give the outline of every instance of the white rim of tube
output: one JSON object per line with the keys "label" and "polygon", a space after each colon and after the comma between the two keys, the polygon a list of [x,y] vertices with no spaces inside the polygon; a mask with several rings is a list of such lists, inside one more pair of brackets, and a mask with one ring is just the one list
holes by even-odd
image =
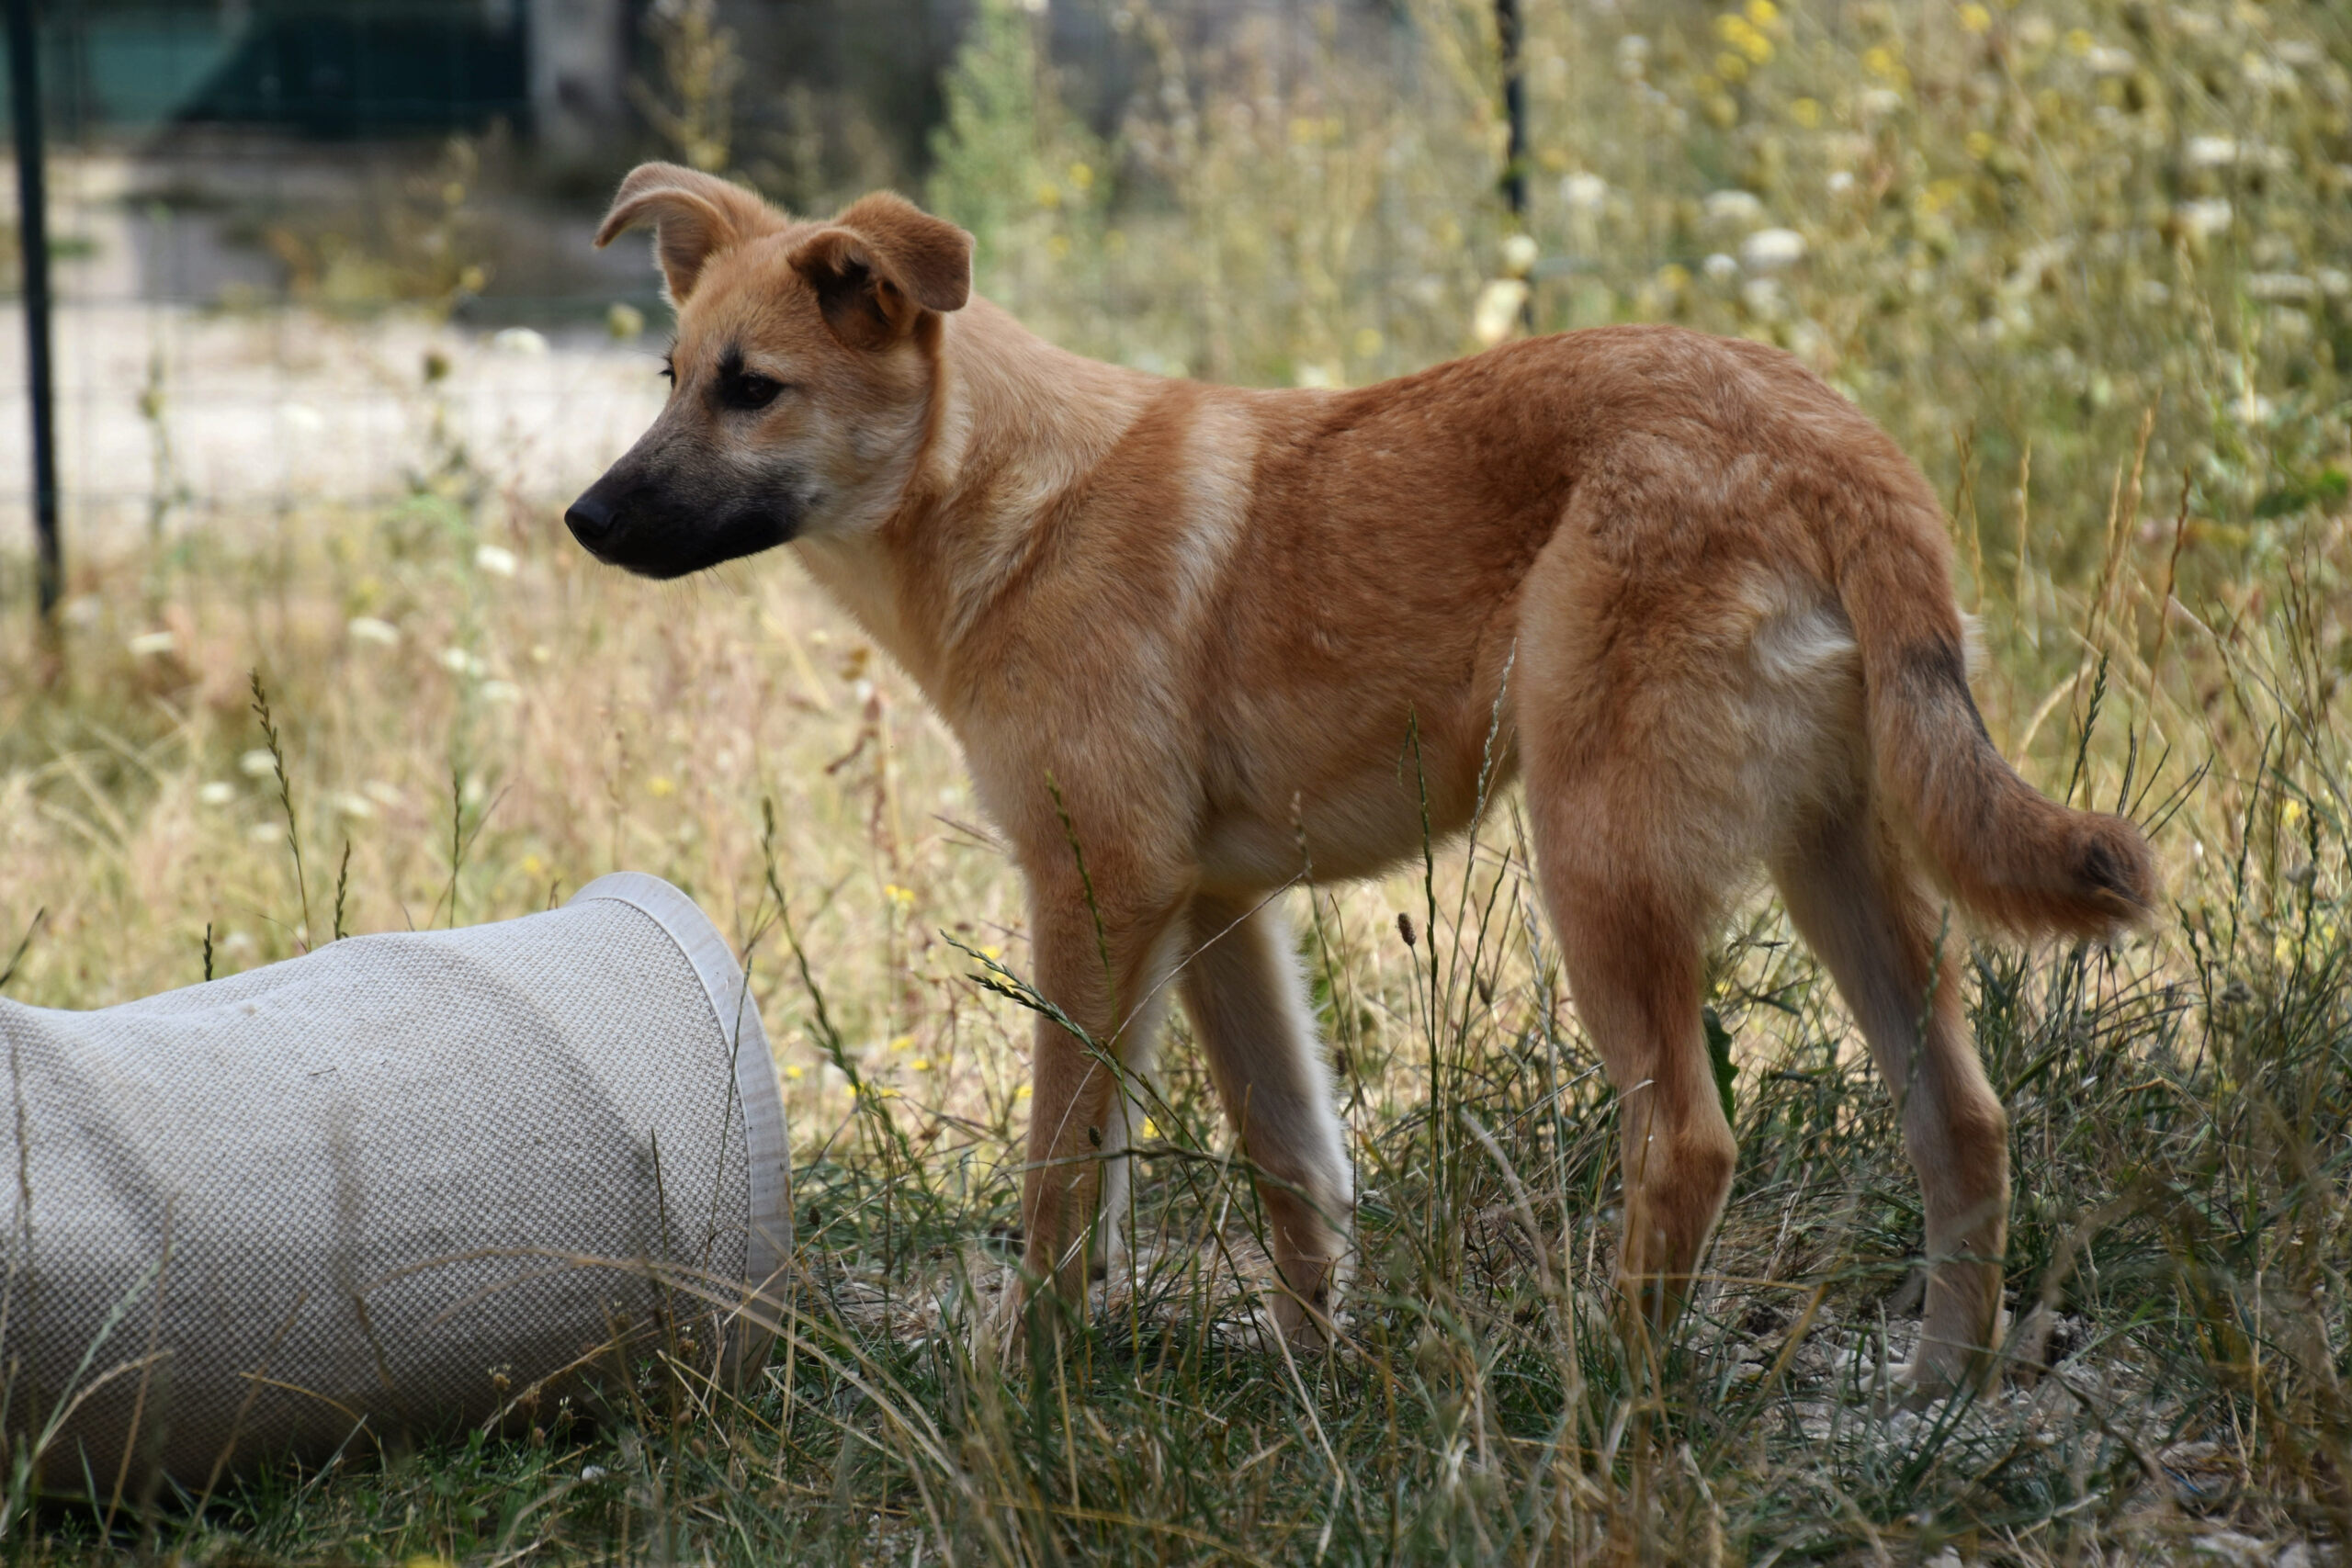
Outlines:
{"label": "white rim of tube", "polygon": [[793,1247],[789,1145],[770,1043],[742,971],[727,942],[695,901],[668,881],[647,873],[625,872],[604,875],[581,889],[566,903],[574,905],[594,899],[623,902],[652,919],[673,940],[701,979],[715,1019],[734,1044],[736,1095],[742,1108],[750,1192],[744,1282],[755,1296],[767,1295],[791,1257]]}

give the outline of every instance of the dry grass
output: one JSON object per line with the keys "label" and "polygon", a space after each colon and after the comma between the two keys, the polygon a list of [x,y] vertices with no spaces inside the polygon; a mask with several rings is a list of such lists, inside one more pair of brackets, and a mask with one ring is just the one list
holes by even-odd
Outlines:
{"label": "dry grass", "polygon": [[[19,646],[0,674],[0,941],[40,917],[8,994],[90,1007],[198,978],[207,931],[225,968],[286,956],[307,944],[275,782],[254,776],[247,671],[259,669],[286,735],[314,923],[347,851],[351,930],[512,917],[623,865],[670,876],[742,938],[786,1084],[806,1224],[792,1337],[756,1396],[734,1404],[649,1369],[645,1397],[602,1427],[441,1448],[326,1478],[274,1474],[204,1519],[163,1518],[158,1538],[200,1555],[518,1558],[590,1553],[901,1562],[2280,1562],[2338,1554],[2352,1525],[2344,1265],[2352,1147],[2352,972],[2341,681],[2352,663],[2345,389],[2352,337],[2352,45],[2329,9],[2043,4],[1696,11],[1530,4],[1535,315],[1544,326],[1664,316],[1784,343],[1887,423],[1946,488],[1989,656],[1978,688],[1993,734],[2046,789],[2135,811],[2154,829],[2171,903],[2157,928],[2110,951],[1978,952],[1970,1006],[2015,1120],[2011,1301],[2031,1363],[1986,1400],[1890,1415],[1867,1392],[1916,1311],[1917,1194],[1858,1042],[1772,904],[1754,904],[1714,968],[1743,1158],[1709,1293],[1667,1347],[1624,1348],[1607,1330],[1611,1101],[1558,987],[1510,798],[1477,835],[1379,886],[1294,895],[1361,1162],[1363,1264],[1343,1351],[1297,1362],[1261,1344],[1249,1317],[1252,1201],[1181,1036],[1137,1199],[1138,1261],[1057,1359],[1007,1373],[979,1326],[1003,1281],[1026,1020],[1019,892],[918,696],[779,560],[662,590],[598,571],[498,472],[442,460],[398,506],[297,508],[269,531],[218,526],[80,565],[63,682],[44,688]],[[981,234],[985,286],[1065,342],[1133,361],[1250,380],[1369,379],[1513,329],[1485,6],[1413,0],[1392,28],[1309,12],[1195,55],[1146,6],[1114,12],[1158,86],[1106,143],[1057,106],[1024,12],[984,6],[933,194]],[[87,1520],[51,1509],[20,1540],[45,1555],[92,1548]],[[773,871],[809,973],[762,916]]]}

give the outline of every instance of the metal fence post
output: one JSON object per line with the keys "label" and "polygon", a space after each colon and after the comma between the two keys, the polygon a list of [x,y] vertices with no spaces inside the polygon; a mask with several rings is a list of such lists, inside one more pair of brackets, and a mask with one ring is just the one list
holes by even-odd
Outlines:
{"label": "metal fence post", "polygon": [[1507,130],[1506,164],[1501,185],[1506,202],[1515,220],[1524,225],[1528,203],[1527,161],[1528,157],[1525,90],[1521,62],[1522,26],[1519,0],[1494,0]]}
{"label": "metal fence post", "polygon": [[40,92],[36,0],[6,0],[10,79],[19,203],[19,243],[27,340],[27,375],[31,424],[33,513],[37,544],[37,593],[42,620],[52,619],[62,590],[63,577],[58,526],[58,494],[54,444],[49,255],[46,228],[44,126]]}

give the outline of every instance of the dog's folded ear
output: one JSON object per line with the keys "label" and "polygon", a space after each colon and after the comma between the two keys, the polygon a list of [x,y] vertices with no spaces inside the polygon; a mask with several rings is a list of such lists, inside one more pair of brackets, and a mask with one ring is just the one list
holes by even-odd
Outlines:
{"label": "dog's folded ear", "polygon": [[649,163],[637,166],[624,180],[594,238],[600,248],[634,225],[650,221],[656,229],[655,252],[672,302],[683,303],[688,297],[710,255],[785,226],[785,217],[747,189],[707,174],[674,164]]}
{"label": "dog's folded ear", "polygon": [[963,308],[970,295],[972,237],[956,225],[924,212],[900,197],[886,192],[863,197],[794,250],[790,262],[813,286],[828,323],[842,341],[854,347],[879,349],[912,331],[925,310],[948,312]]}

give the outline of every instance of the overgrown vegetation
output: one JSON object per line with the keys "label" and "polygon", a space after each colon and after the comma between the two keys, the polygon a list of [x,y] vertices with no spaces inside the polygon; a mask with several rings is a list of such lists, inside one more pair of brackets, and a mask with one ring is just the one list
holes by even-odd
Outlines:
{"label": "overgrown vegetation", "polygon": [[[989,1327],[1009,1276],[1026,1023],[1018,891],[920,701],[780,562],[672,591],[605,576],[474,457],[434,439],[401,505],[179,536],[82,566],[64,682],[43,690],[17,637],[0,686],[0,939],[12,998],[94,1007],[300,951],[343,863],[351,930],[518,915],[621,865],[669,875],[754,944],[748,956],[794,1116],[802,1252],[766,1378],[740,1398],[652,1363],[610,1421],[274,1472],[194,1518],[164,1508],[118,1537],[206,1557],[520,1560],[585,1554],[837,1562],[2325,1562],[2352,1548],[2346,1232],[2352,1190],[2352,755],[2337,704],[2351,660],[2352,34],[2336,8],[2065,1],[1693,10],[1661,0],[1527,5],[1532,250],[1509,245],[1490,9],[1464,0],[1283,10],[1196,50],[1166,14],[1104,0],[1148,85],[1107,137],[1069,108],[1036,12],[989,0],[956,72],[931,197],[980,235],[983,288],[1069,344],[1152,367],[1266,383],[1370,380],[1522,329],[1664,318],[1787,345],[1889,426],[1944,488],[1988,651],[1977,689],[1995,739],[2047,790],[2139,815],[2165,861],[2164,919],[2112,950],[1977,951],[1969,1009],[2013,1117],[2015,1372],[1984,1399],[1891,1410],[1874,1390],[1917,1314],[1917,1190],[1860,1045],[1814,962],[1761,898],[1730,932],[1711,979],[1743,1154],[1710,1285],[1668,1346],[1625,1348],[1609,1329],[1612,1099],[1561,991],[1510,796],[1476,836],[1381,886],[1293,894],[1360,1161],[1362,1262],[1339,1352],[1293,1358],[1256,1331],[1253,1199],[1178,1022],[1137,1185],[1136,1258],[1053,1359],[1007,1364]],[[23,1515],[15,1549],[54,1557],[98,1551],[94,1517],[55,1505]],[[259,665],[276,717],[267,747],[248,709]]]}

